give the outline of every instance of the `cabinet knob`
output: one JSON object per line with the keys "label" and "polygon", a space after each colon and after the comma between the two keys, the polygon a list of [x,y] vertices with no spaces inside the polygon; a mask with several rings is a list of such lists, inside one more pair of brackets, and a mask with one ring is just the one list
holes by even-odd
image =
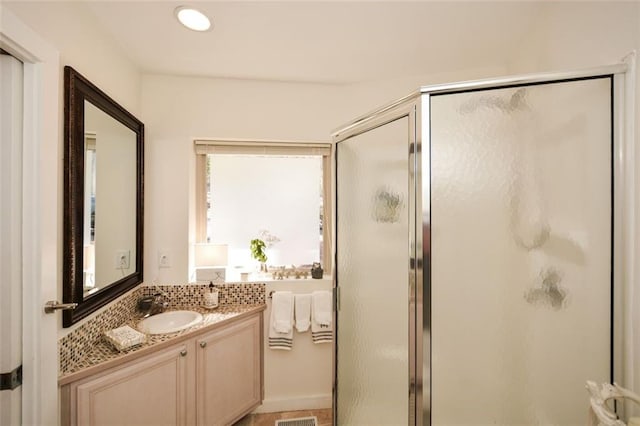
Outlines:
{"label": "cabinet knob", "polygon": [[205,348],[207,345],[207,343],[203,341],[200,342],[200,347],[203,348]]}
{"label": "cabinet knob", "polygon": [[187,350],[182,350],[180,353],[181,356],[183,357],[187,355]]}

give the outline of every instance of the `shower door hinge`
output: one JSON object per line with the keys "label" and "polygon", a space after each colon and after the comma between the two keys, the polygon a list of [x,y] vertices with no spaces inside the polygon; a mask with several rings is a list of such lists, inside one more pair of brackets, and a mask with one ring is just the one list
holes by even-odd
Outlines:
{"label": "shower door hinge", "polygon": [[340,292],[339,287],[334,287],[333,290],[333,301],[334,311],[339,311],[340,307]]}
{"label": "shower door hinge", "polygon": [[5,390],[13,390],[18,387],[22,384],[22,364],[13,370],[7,373],[0,373],[0,391]]}

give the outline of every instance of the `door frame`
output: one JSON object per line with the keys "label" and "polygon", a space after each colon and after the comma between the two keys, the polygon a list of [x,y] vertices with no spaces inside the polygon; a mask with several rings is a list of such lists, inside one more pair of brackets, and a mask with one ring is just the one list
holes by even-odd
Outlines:
{"label": "door frame", "polygon": [[58,299],[60,236],[60,227],[61,161],[60,86],[60,60],[58,51],[18,19],[15,15],[0,4],[0,47],[24,63],[23,139],[23,250],[22,254],[23,272],[23,370],[22,399],[28,402],[22,404],[22,424],[58,425],[58,351],[57,346],[58,316],[45,314],[43,308],[45,301]]}

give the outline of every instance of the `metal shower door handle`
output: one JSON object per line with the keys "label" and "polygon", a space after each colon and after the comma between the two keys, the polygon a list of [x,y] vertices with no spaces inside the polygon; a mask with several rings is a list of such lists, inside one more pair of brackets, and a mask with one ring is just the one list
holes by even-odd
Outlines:
{"label": "metal shower door handle", "polygon": [[48,314],[53,313],[57,310],[71,310],[76,308],[78,304],[76,303],[60,303],[56,300],[54,301],[50,301],[46,302],[44,308],[44,312]]}

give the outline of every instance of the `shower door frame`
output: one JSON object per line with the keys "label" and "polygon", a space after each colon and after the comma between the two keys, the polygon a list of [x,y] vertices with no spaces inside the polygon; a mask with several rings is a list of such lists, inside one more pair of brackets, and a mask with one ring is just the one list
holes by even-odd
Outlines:
{"label": "shower door frame", "polygon": [[[624,63],[583,70],[548,73],[540,73],[429,86],[425,86],[406,96],[361,116],[332,132],[335,149],[335,166],[336,195],[340,184],[337,179],[339,164],[337,145],[341,142],[405,117],[409,118],[408,156],[409,178],[409,226],[408,245],[410,264],[408,289],[409,319],[409,398],[408,405],[410,425],[431,426],[431,337],[423,339],[425,332],[431,335],[431,253],[424,250],[423,236],[430,236],[431,199],[430,128],[430,102],[432,96],[605,78],[611,78],[611,183],[611,361],[610,370],[611,382],[624,383],[631,380],[625,368],[630,361],[624,357],[624,339],[628,338],[630,318],[624,318],[625,295],[634,276],[633,263],[636,256],[633,246],[633,235],[635,212],[633,204],[634,171],[633,120],[629,115],[633,107],[633,84],[635,59],[633,55],[627,58],[630,64]],[[339,297],[336,298],[334,339],[335,345],[333,363],[333,397],[334,425],[337,421],[338,367],[337,363],[339,318]],[[336,294],[339,296],[338,246],[336,237],[334,257]],[[337,200],[335,204],[336,234],[338,227],[338,205]],[[428,394],[422,391],[429,388]]]}
{"label": "shower door frame", "polygon": [[340,305],[339,296],[338,247],[337,231],[339,226],[337,193],[339,189],[338,175],[339,161],[338,149],[337,145],[341,142],[391,123],[406,117],[408,121],[407,147],[408,153],[408,172],[409,180],[408,185],[409,243],[407,248],[410,261],[410,269],[407,283],[409,335],[408,341],[409,353],[409,397],[407,402],[409,414],[409,424],[416,424],[416,415],[415,402],[417,398],[417,389],[422,385],[416,382],[418,376],[416,352],[418,348],[417,329],[416,325],[418,309],[416,305],[419,300],[416,296],[418,278],[416,261],[416,240],[418,236],[416,224],[417,200],[415,196],[419,184],[415,168],[419,165],[417,151],[419,134],[420,112],[419,94],[415,93],[386,108],[373,116],[366,116],[363,128],[357,125],[352,128],[333,134],[335,145],[335,166],[334,170],[336,195],[334,204],[335,226],[334,281],[337,292],[334,313],[334,341],[333,374],[333,414],[334,424],[337,424],[338,372],[338,349],[339,309]]}

